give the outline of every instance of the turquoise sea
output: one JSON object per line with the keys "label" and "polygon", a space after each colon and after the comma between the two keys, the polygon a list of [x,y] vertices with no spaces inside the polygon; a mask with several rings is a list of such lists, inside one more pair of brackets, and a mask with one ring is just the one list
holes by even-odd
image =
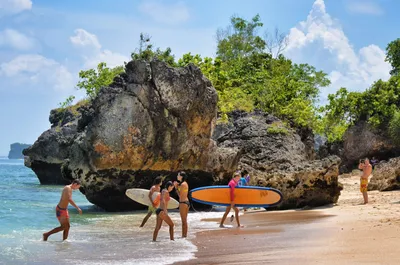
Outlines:
{"label": "turquoise sea", "polygon": [[[0,157],[0,264],[144,264],[170,264],[174,262],[187,260],[194,257],[196,247],[188,240],[180,238],[181,230],[179,212],[173,210],[170,214],[175,224],[175,241],[169,241],[168,226],[164,224],[159,234],[158,242],[152,242],[152,234],[155,224],[155,218],[153,214],[144,228],[138,228],[145,214],[144,211],[121,213],[106,213],[86,200],[85,196],[78,191],[73,191],[73,198],[77,205],[84,211],[80,216],[74,207],[69,207],[71,226],[68,240],[63,242],[61,233],[53,234],[46,243],[42,241],[42,234],[59,225],[55,215],[55,207],[60,198],[62,186],[51,186],[41,185],[33,171],[24,166],[23,160],[10,160],[6,157]],[[189,238],[193,238],[195,232],[207,229],[216,229],[218,225],[212,222],[201,222],[202,218],[221,218],[221,212],[196,212],[189,214],[190,233]]]}

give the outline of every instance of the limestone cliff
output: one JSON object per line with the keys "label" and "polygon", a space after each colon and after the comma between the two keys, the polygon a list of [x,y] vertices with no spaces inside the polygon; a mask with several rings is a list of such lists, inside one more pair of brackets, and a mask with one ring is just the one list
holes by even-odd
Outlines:
{"label": "limestone cliff", "polygon": [[129,187],[149,188],[154,178],[160,174],[166,176],[166,180],[174,180],[178,171],[185,170],[189,176],[190,188],[218,184],[227,184],[234,171],[239,167],[247,169],[252,175],[252,184],[275,187],[284,192],[284,200],[280,208],[302,207],[306,205],[315,206],[335,202],[339,196],[341,188],[337,181],[339,158],[331,157],[324,160],[312,160],[315,155],[312,149],[312,136],[306,131],[299,132],[288,127],[275,117],[262,113],[249,114],[238,112],[232,113],[230,123],[216,125],[217,111],[217,92],[197,67],[190,65],[184,68],[172,68],[161,62],[131,61],[126,66],[125,73],[117,77],[110,86],[102,88],[96,98],[88,104],[80,106],[76,111],[52,111],[50,118],[52,127],[41,135],[34,145],[24,152],[28,158],[25,164],[33,169],[42,183],[52,182],[51,175],[59,182],[79,178],[82,182],[82,191],[91,202],[109,211],[140,209],[145,208],[126,197],[125,192]]}

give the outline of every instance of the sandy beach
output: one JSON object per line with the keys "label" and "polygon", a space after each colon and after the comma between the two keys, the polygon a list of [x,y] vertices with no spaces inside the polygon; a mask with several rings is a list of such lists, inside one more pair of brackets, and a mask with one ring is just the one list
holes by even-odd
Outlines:
{"label": "sandy beach", "polygon": [[[247,211],[241,217],[241,223],[246,226],[240,229],[236,228],[227,219],[226,224],[232,226],[228,228],[210,231],[198,232],[193,242],[197,247],[196,259],[175,264],[315,264],[331,265],[336,264],[384,264],[391,265],[400,264],[400,255],[397,249],[400,242],[400,191],[383,192],[369,191],[369,204],[362,205],[362,196],[359,190],[359,176],[341,175],[340,180],[344,187],[337,204],[313,209],[305,209],[282,211]],[[215,219],[203,220],[213,222],[218,226],[219,220]]]}

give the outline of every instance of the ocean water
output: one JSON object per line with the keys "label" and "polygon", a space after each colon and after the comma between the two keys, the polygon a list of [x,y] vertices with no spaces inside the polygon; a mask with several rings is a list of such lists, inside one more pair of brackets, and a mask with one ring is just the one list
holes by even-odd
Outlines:
{"label": "ocean water", "polygon": [[[189,240],[180,238],[181,226],[179,212],[175,210],[169,212],[175,224],[175,241],[169,241],[168,226],[164,224],[158,235],[158,242],[152,242],[152,235],[155,224],[155,216],[151,216],[144,228],[138,228],[146,212],[142,211],[123,213],[107,213],[92,204],[78,191],[73,191],[73,198],[77,205],[84,211],[80,216],[74,207],[69,207],[71,227],[68,240],[62,241],[62,232],[50,236],[47,242],[42,241],[42,234],[60,225],[55,216],[55,207],[60,198],[62,186],[52,186],[40,185],[38,180],[33,171],[25,167],[22,160],[10,160],[5,157],[0,157],[0,264],[133,264],[137,265],[168,264],[193,258],[197,248]],[[193,238],[195,232],[207,229],[217,229],[218,223],[200,221],[204,218],[221,218],[221,212],[191,212],[188,217],[189,225],[189,232],[188,239]]]}

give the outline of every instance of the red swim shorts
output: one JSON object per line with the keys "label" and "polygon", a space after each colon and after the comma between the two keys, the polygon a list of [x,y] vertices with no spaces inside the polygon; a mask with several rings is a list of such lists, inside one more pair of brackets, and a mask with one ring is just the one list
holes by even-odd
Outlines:
{"label": "red swim shorts", "polygon": [[69,218],[69,214],[67,209],[66,208],[62,208],[57,205],[56,210],[56,216],[59,221],[62,217]]}

